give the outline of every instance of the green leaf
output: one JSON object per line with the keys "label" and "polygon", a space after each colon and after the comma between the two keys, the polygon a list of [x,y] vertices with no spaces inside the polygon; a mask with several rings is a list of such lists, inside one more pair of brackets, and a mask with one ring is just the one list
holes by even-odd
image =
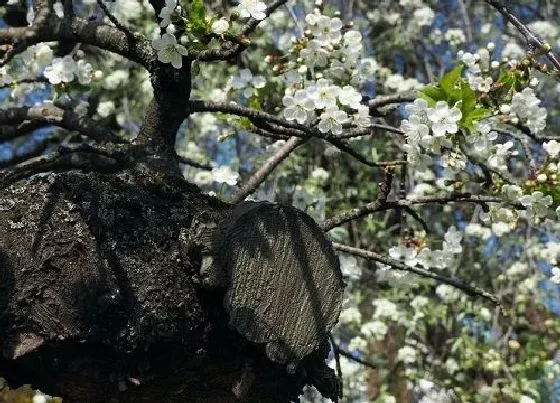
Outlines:
{"label": "green leaf", "polygon": [[253,109],[260,110],[262,109],[261,106],[259,97],[251,97],[249,101],[248,106]]}
{"label": "green leaf", "polygon": [[444,75],[440,81],[440,85],[443,90],[448,96],[452,96],[457,94],[458,90],[460,94],[460,87],[457,86],[457,81],[461,79],[461,74],[463,69],[463,65],[461,63],[452,70]]}
{"label": "green leaf", "polygon": [[418,92],[418,96],[428,102],[428,106],[433,107],[437,101],[446,100],[447,97],[445,92],[441,88],[433,86],[427,86]]}
{"label": "green leaf", "polygon": [[192,32],[198,35],[206,35],[206,29],[205,10],[203,0],[193,0],[192,3],[190,16],[190,20]]}
{"label": "green leaf", "polygon": [[477,101],[476,93],[471,88],[469,84],[461,81],[461,98],[462,102],[461,106],[461,110],[463,117],[463,119],[471,113],[475,108]]}
{"label": "green leaf", "polygon": [[491,109],[485,108],[479,108],[471,111],[468,115],[464,116],[463,122],[461,126],[467,129],[472,131],[474,128],[474,122],[478,121],[484,118],[491,116],[492,112]]}

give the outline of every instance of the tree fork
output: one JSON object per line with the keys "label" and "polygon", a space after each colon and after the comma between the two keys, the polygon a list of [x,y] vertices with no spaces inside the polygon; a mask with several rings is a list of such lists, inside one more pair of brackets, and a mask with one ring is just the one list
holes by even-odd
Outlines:
{"label": "tree fork", "polygon": [[243,401],[287,402],[297,398],[305,383],[313,384],[326,395],[336,399],[334,374],[324,363],[325,351],[318,351],[303,360],[300,371],[289,375],[285,365],[272,362],[266,356],[264,346],[249,342],[228,324],[228,315],[223,306],[224,290],[199,287],[202,252],[181,236],[192,227],[194,216],[218,220],[231,214],[231,206],[200,193],[197,187],[181,181],[159,186],[143,176],[124,171],[116,175],[71,172],[49,175],[17,183],[0,192],[0,348],[0,370],[12,384],[30,383],[50,394],[62,396],[68,402],[140,401],[215,402]]}

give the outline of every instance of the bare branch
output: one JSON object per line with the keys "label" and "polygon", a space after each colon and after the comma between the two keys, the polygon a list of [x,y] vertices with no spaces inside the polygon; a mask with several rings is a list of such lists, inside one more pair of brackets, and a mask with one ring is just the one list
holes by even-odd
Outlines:
{"label": "bare branch", "polygon": [[408,266],[398,261],[367,250],[352,247],[337,243],[333,243],[333,247],[337,250],[366,259],[375,261],[389,266],[399,270],[407,271],[426,278],[430,278],[458,289],[473,297],[480,297],[492,302],[499,307],[502,312],[504,312],[504,308],[498,297],[476,286],[467,285],[461,281],[454,278],[444,276],[423,268]]}
{"label": "bare branch", "polygon": [[336,346],[336,350],[339,354],[340,355],[352,361],[356,362],[369,368],[375,370],[379,369],[379,367],[372,363],[355,356],[351,353],[345,350],[339,346]]}
{"label": "bare branch", "polygon": [[413,102],[416,98],[414,94],[408,93],[399,94],[386,96],[379,96],[369,100],[368,105],[370,109],[370,113],[377,109],[390,104],[395,103],[404,103]]}
{"label": "bare branch", "polygon": [[396,127],[384,124],[374,123],[365,129],[353,129],[348,132],[341,135],[337,136],[337,138],[352,138],[370,135],[374,134],[376,128],[378,129],[398,134],[404,137],[404,131]]}
{"label": "bare branch", "polygon": [[178,155],[177,156],[178,161],[182,164],[188,165],[197,168],[209,171],[212,170],[212,166],[207,164],[200,163],[185,157]]}
{"label": "bare branch", "polygon": [[[375,209],[384,205],[387,201],[388,196],[391,191],[393,176],[392,172],[390,170],[386,170],[384,180],[378,184],[379,188],[379,192],[376,201],[365,206],[361,209],[356,209],[349,212],[343,213],[331,219],[327,220],[321,224],[321,228],[325,231],[327,231],[342,224],[342,223],[350,221],[364,215],[362,210],[368,206]],[[373,207],[374,204],[377,207]]]}
{"label": "bare branch", "polygon": [[244,200],[249,195],[255,191],[261,183],[263,183],[271,172],[285,159],[290,155],[293,150],[307,141],[307,139],[295,137],[291,137],[281,148],[264,163],[232,197],[230,201],[231,203],[236,204]]}

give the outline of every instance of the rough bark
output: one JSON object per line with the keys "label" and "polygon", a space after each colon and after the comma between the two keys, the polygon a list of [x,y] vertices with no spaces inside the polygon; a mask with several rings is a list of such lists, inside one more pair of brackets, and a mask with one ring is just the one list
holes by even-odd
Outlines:
{"label": "rough bark", "polygon": [[66,402],[156,402],[221,402],[238,401],[287,402],[296,399],[305,383],[313,383],[327,395],[336,398],[333,373],[324,366],[324,350],[308,356],[295,374],[288,374],[285,365],[275,364],[266,357],[264,346],[250,343],[229,326],[227,314],[223,307],[224,290],[201,287],[201,251],[188,240],[192,224],[200,218],[219,221],[230,213],[231,207],[200,193],[196,187],[178,179],[159,184],[141,173],[126,171],[117,175],[72,172],[51,174],[15,184],[0,192],[0,372],[13,385],[27,381],[51,394],[63,396]]}

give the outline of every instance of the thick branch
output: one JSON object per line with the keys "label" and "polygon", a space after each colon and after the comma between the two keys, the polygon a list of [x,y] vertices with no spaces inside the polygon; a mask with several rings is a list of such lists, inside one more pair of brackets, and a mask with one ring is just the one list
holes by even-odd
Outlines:
{"label": "thick branch", "polygon": [[[64,110],[53,105],[41,105],[34,107],[17,107],[0,110],[0,125],[15,125],[27,121],[50,124],[70,130],[75,130],[86,136],[91,138],[99,142],[109,141],[118,142],[124,142],[121,138],[113,134],[106,128],[98,122],[84,116],[80,116],[72,111],[68,110]],[[6,136],[0,135],[0,140],[7,140],[18,134],[17,128],[12,134],[9,130]]]}
{"label": "thick branch", "polygon": [[123,32],[119,28],[104,24],[99,24],[76,17],[68,21],[51,16],[46,23],[38,25],[34,24],[29,27],[17,28],[8,27],[0,29],[0,43],[6,43],[17,44],[18,51],[22,51],[29,46],[42,42],[63,41],[86,43],[123,56],[130,60],[138,63],[149,69],[157,57],[148,40],[137,33],[132,37]]}
{"label": "thick branch", "polygon": [[118,171],[131,163],[133,156],[123,152],[118,151],[113,153],[109,153],[87,146],[72,150],[67,150],[62,148],[57,152],[47,155],[29,159],[23,162],[0,171],[0,189],[3,189],[12,184],[18,181],[40,173],[53,172],[58,172],[76,169],[88,172],[92,171],[106,173],[113,173]]}

